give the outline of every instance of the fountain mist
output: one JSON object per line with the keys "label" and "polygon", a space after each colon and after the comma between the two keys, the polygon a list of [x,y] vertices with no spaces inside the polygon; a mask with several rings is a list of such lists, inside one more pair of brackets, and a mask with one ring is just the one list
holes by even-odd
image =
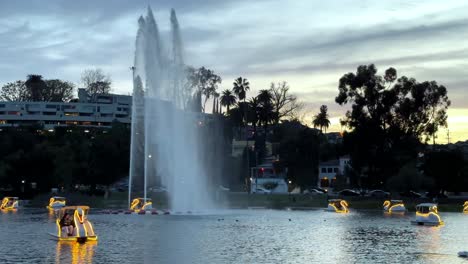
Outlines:
{"label": "fountain mist", "polygon": [[192,103],[197,96],[187,88],[182,44],[179,26],[175,12],[171,9],[171,37],[166,50],[163,46],[156,21],[150,8],[146,17],[140,17],[138,21],[139,27],[136,39],[136,50],[133,70],[134,82],[131,144],[130,173],[129,190],[142,187],[146,198],[147,185],[160,184],[166,187],[169,194],[170,206],[173,211],[199,211],[213,208],[207,176],[211,174],[207,170],[208,166],[203,166],[203,157],[204,139],[201,127],[203,115],[190,111]]}

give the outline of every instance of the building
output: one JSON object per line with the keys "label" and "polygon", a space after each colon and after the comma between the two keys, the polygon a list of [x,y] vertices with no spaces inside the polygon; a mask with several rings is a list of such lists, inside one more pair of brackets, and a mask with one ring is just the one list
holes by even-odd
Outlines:
{"label": "building", "polygon": [[261,193],[266,191],[273,193],[288,193],[288,185],[286,181],[287,175],[287,168],[281,171],[275,170],[273,164],[276,159],[272,157],[265,159],[265,163],[251,168],[250,187],[250,193]]}
{"label": "building", "polygon": [[[350,166],[350,156],[343,156],[336,160],[332,160],[319,163],[319,167],[318,178],[317,186],[323,188],[333,188],[336,181],[337,175],[345,175],[345,170],[347,166]],[[349,185],[349,180],[347,177],[346,181]]]}
{"label": "building", "polygon": [[111,123],[116,121],[126,124],[131,124],[131,119],[132,97],[127,95],[105,94],[100,94],[93,96],[89,96],[83,88],[80,88],[78,92],[78,99],[71,102],[29,102],[25,101],[17,102],[0,102],[0,127],[31,125],[41,125],[46,129],[52,129],[58,126],[67,126],[71,125],[93,127],[109,127]]}

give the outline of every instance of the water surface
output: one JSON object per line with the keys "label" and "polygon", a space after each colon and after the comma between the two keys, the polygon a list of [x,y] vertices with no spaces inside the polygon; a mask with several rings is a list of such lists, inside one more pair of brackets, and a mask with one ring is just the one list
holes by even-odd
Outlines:
{"label": "water surface", "polygon": [[457,257],[457,251],[468,250],[468,216],[460,213],[441,213],[447,225],[440,227],[426,227],[410,225],[412,214],[405,216],[388,216],[376,211],[361,211],[348,214],[336,214],[321,210],[305,211],[265,210],[233,210],[215,214],[201,215],[118,215],[92,214],[88,217],[93,223],[99,238],[99,242],[83,244],[58,242],[51,240],[47,233],[54,230],[54,219],[41,209],[24,209],[14,213],[0,213],[0,263],[468,263],[468,261]]}

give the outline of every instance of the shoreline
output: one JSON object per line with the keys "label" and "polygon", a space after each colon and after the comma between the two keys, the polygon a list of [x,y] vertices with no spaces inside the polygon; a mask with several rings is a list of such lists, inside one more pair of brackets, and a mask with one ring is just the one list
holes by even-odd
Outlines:
{"label": "shoreline", "polygon": [[[307,195],[291,194],[258,194],[236,193],[223,193],[223,195],[219,195],[218,203],[221,208],[232,209],[270,209],[293,210],[314,210],[326,208],[328,204],[328,199],[338,198],[324,195],[311,196]],[[128,208],[128,192],[111,193],[106,199],[104,196],[90,196],[85,194],[75,193],[63,193],[58,195],[67,197],[67,205],[88,205],[93,208],[100,209],[107,209],[116,210]],[[382,210],[382,205],[385,199],[381,198],[361,197],[343,197],[349,204],[350,210]],[[464,198],[453,198],[439,199],[438,206],[440,212],[462,212],[464,200]],[[149,193],[148,198],[153,199],[153,208],[158,209],[164,209],[169,208],[169,202],[166,193]],[[45,208],[49,199],[52,195],[46,194],[41,194],[28,201],[24,206],[28,208]],[[409,199],[402,198],[406,207],[409,212],[414,212],[417,204],[425,202],[432,202],[432,200],[427,198]]]}

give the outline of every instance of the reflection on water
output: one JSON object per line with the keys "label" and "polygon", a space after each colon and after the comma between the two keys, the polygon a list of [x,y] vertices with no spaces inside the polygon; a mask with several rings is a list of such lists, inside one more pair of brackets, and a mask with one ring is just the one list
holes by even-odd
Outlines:
{"label": "reflection on water", "polygon": [[69,242],[61,241],[57,242],[56,249],[55,262],[56,264],[63,263],[81,264],[86,263],[93,263],[93,257],[95,253],[97,242],[95,241],[81,244],[76,242]]}
{"label": "reflection on water", "polygon": [[461,213],[443,213],[442,217],[446,225],[439,227],[416,226],[409,223],[415,214],[400,216],[386,216],[380,211],[352,211],[348,214],[339,214],[322,211],[234,210],[211,215],[106,215],[94,214],[88,215],[100,239],[98,243],[90,243],[82,244],[52,240],[47,233],[55,231],[54,217],[49,218],[48,211],[36,209],[5,213],[0,214],[0,263],[181,263],[467,263],[456,256],[458,251],[466,250],[466,237],[468,237],[467,216]]}

